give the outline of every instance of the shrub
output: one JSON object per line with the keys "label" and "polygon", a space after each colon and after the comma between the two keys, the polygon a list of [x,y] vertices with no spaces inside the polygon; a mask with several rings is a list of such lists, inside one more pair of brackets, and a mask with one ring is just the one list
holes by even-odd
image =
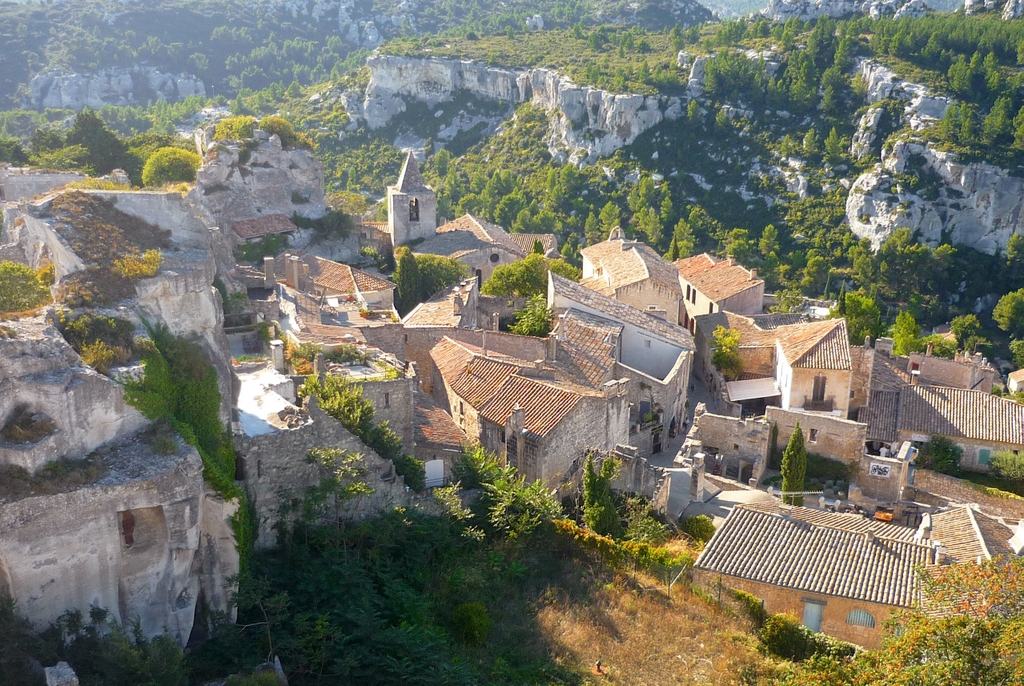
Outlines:
{"label": "shrub", "polygon": [[760,629],[770,617],[770,614],[765,610],[763,601],[752,594],[739,590],[733,590],[732,595],[739,603],[756,628]]}
{"label": "shrub", "polygon": [[997,476],[1012,482],[1020,484],[1024,484],[1024,457],[1011,451],[1000,451],[993,454],[991,458],[991,467]]}
{"label": "shrub", "polygon": [[50,291],[39,278],[35,271],[23,264],[8,261],[0,262],[0,314],[20,312],[34,309],[50,300]]}
{"label": "shrub", "polygon": [[485,606],[481,603],[473,602],[460,604],[454,609],[452,617],[452,631],[456,638],[467,645],[482,645],[486,640],[492,624]]}
{"label": "shrub", "polygon": [[917,466],[927,468],[947,475],[956,476],[960,474],[960,462],[963,452],[962,448],[946,437],[936,434],[931,434],[928,443],[921,450],[915,461]]}
{"label": "shrub", "polygon": [[706,515],[685,516],[679,523],[680,530],[687,534],[697,541],[705,543],[711,539],[715,532],[715,528],[712,519]]}
{"label": "shrub", "polygon": [[309,136],[300,132],[296,132],[293,125],[285,119],[279,116],[273,115],[262,118],[259,122],[258,128],[266,133],[278,135],[284,148],[302,147],[312,149],[313,143]]}
{"label": "shrub", "polygon": [[312,229],[318,239],[322,240],[334,238],[342,240],[348,237],[353,226],[353,220],[342,211],[334,210],[317,219],[310,219],[297,214],[292,217],[292,221],[301,228]]}
{"label": "shrub", "polygon": [[263,257],[276,255],[284,248],[287,242],[287,236],[283,234],[278,234],[265,237],[257,241],[242,243],[237,250],[239,259],[246,262],[255,263],[259,262]]}
{"label": "shrub", "polygon": [[33,443],[54,432],[56,427],[51,421],[30,411],[27,406],[21,406],[16,410],[11,418],[0,432],[5,439],[15,443]]}
{"label": "shrub", "polygon": [[214,140],[219,141],[243,141],[252,138],[254,127],[256,123],[255,117],[247,116],[236,116],[227,118],[217,123],[214,132]]}
{"label": "shrub", "polygon": [[813,653],[814,645],[812,632],[805,627],[801,626],[799,619],[791,614],[781,613],[769,616],[764,623],[759,633],[759,637],[765,650],[778,657],[795,661],[802,661]]}
{"label": "shrub", "polygon": [[80,353],[84,363],[105,375],[109,373],[109,367],[114,363],[116,355],[114,350],[104,342],[100,341],[95,341],[85,345]]}
{"label": "shrub", "polygon": [[158,272],[162,264],[162,254],[160,250],[152,249],[140,254],[136,252],[126,254],[123,258],[113,260],[112,272],[119,277],[130,279],[150,278]]}
{"label": "shrub", "polygon": [[166,184],[195,181],[197,171],[202,163],[202,159],[197,153],[179,148],[173,147],[166,147],[158,150],[148,158],[143,169],[142,179],[145,186],[160,186]]}

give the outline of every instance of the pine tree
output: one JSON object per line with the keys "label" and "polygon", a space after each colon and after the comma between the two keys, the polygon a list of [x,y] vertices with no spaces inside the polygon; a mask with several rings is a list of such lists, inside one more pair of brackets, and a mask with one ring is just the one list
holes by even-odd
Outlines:
{"label": "pine tree", "polygon": [[606,239],[611,231],[620,225],[620,216],[618,207],[613,202],[609,201],[602,209],[600,213],[600,226],[603,233],[603,239]]}
{"label": "pine tree", "polygon": [[621,539],[623,532],[622,524],[614,505],[611,490],[611,482],[615,475],[617,464],[613,459],[607,459],[602,463],[600,475],[595,471],[592,454],[587,455],[583,484],[583,514],[585,523],[595,533]]}
{"label": "pine tree", "polygon": [[606,236],[602,236],[602,228],[596,215],[591,211],[586,219],[584,227],[584,233],[586,240],[588,246],[601,242]]}
{"label": "pine tree", "polygon": [[[781,469],[783,480],[781,489],[785,492],[799,492],[804,490],[804,486],[806,471],[807,457],[802,430],[798,421],[783,455]],[[803,504],[803,496],[785,496],[784,501],[790,504],[799,506]]]}
{"label": "pine tree", "polygon": [[696,243],[692,226],[684,219],[680,219],[675,228],[673,237],[678,243],[679,259],[687,258],[693,255]]}
{"label": "pine tree", "polygon": [[833,127],[825,141],[825,146],[826,152],[830,160],[834,162],[839,160],[842,156],[843,152],[843,146],[842,141],[835,127]]}

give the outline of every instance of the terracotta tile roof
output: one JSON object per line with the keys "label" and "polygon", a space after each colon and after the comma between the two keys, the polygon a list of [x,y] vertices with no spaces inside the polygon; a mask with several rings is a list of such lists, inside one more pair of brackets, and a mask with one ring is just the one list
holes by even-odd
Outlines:
{"label": "terracotta tile roof", "polygon": [[309,274],[315,284],[324,288],[341,293],[355,293],[357,288],[359,292],[376,292],[392,290],[396,287],[394,283],[350,266],[322,258],[309,255],[302,258],[309,267]]}
{"label": "terracotta tile roof", "polygon": [[558,336],[558,362],[582,381],[593,388],[598,386],[611,378],[615,363],[616,345],[612,343],[613,337],[621,335],[623,326],[615,322],[571,308],[560,317],[553,333]]}
{"label": "terracotta tile roof", "polygon": [[414,193],[431,190],[425,183],[419,169],[418,163],[414,155],[410,152],[407,156],[395,187],[401,192],[406,193]]}
{"label": "terracotta tile roof", "polygon": [[235,221],[231,224],[233,231],[241,238],[246,240],[276,234],[296,232],[299,228],[283,214],[273,214],[264,216]]}
{"label": "terracotta tile roof", "polygon": [[512,376],[507,379],[490,399],[480,407],[480,413],[487,419],[500,425],[504,425],[516,405],[524,410],[525,428],[540,437],[546,436],[568,415],[573,411],[582,400],[584,395],[566,388],[548,384],[537,380],[520,376]]}
{"label": "terracotta tile roof", "polygon": [[747,315],[745,316],[757,327],[762,330],[768,331],[777,329],[781,327],[803,323],[807,321],[806,315],[799,313],[771,313],[767,314]]}
{"label": "terracotta tile roof", "polygon": [[868,404],[858,409],[858,421],[868,425],[866,437],[869,440],[890,443],[898,439],[897,423],[900,400],[900,392],[893,390],[870,390]]}
{"label": "terracotta tile roof", "polygon": [[695,562],[696,569],[795,590],[894,606],[911,607],[918,598],[917,566],[929,563],[930,547],[908,541],[869,535],[839,522],[809,522],[791,513],[771,514],[740,504],[729,515]]}
{"label": "terracotta tile roof", "polygon": [[403,321],[403,325],[415,327],[458,327],[462,325],[465,314],[456,312],[455,298],[459,297],[464,304],[468,294],[475,286],[475,280],[468,280],[441,291],[416,307],[408,313]]}
{"label": "terracotta tile roof", "polygon": [[468,442],[466,435],[447,412],[437,407],[430,395],[416,391],[414,395],[414,439],[417,446],[437,447],[443,449],[459,449],[461,445]]}
{"label": "terracotta tile roof", "polygon": [[1015,532],[1016,521],[1013,527],[1009,526],[998,519],[972,509],[972,515],[987,549],[992,557],[1015,554],[1010,544]]}
{"label": "terracotta tile roof", "polygon": [[891,356],[876,352],[871,372],[871,384],[873,388],[897,390],[910,384],[911,378],[906,371],[909,361],[908,357]]}
{"label": "terracotta tile roof", "polygon": [[480,351],[466,344],[445,337],[432,348],[430,353],[435,366],[455,394],[477,408],[492,397],[507,379],[518,372],[520,366],[509,362],[481,356]]}
{"label": "terracotta tile roof", "polygon": [[553,234],[517,233],[510,233],[509,236],[521,249],[527,253],[532,253],[535,241],[540,240],[545,254],[551,251],[558,252],[558,246],[557,237]]}
{"label": "terracotta tile roof", "polygon": [[900,430],[926,434],[938,434],[952,438],[962,438],[984,442],[1024,445],[1024,405],[981,391],[932,386],[907,386],[900,390],[899,416],[898,421]]}
{"label": "terracotta tile roof", "polygon": [[[932,522],[931,540],[942,544],[953,562],[970,562],[991,558],[974,513],[968,506],[955,506],[946,511],[936,513],[931,516]],[[1007,541],[1013,534],[1007,528]]]}
{"label": "terracotta tile roof", "polygon": [[549,271],[549,282],[554,293],[580,306],[584,310],[594,310],[610,320],[634,326],[656,337],[690,351],[694,349],[693,338],[687,330],[641,311],[608,296],[603,295]]}
{"label": "terracotta tile roof", "polygon": [[704,254],[678,260],[674,264],[680,277],[708,298],[716,303],[754,287],[763,286],[763,280],[753,277],[752,273],[730,259],[718,260],[705,252]]}
{"label": "terracotta tile roof", "polygon": [[607,287],[613,290],[650,279],[672,292],[681,296],[682,292],[677,271],[673,264],[663,258],[649,246],[641,242],[624,240],[615,238],[584,248],[581,252],[584,258],[602,271],[602,275],[583,284],[592,288],[591,281],[604,281]]}
{"label": "terracotta tile roof", "polygon": [[894,540],[911,542],[915,540],[917,529],[879,521],[859,514],[836,513],[810,508],[787,505],[778,500],[774,500],[744,504],[745,508],[768,514],[784,514],[795,519],[819,526],[840,529],[857,533],[869,532],[878,537]]}
{"label": "terracotta tile roof", "polygon": [[817,369],[851,370],[851,362],[849,350],[849,341],[845,319],[830,319],[822,321],[783,327],[775,330],[785,358],[794,367]]}
{"label": "terracotta tile roof", "polygon": [[476,250],[492,246],[498,246],[513,254],[524,257],[531,252],[523,248],[501,227],[467,214],[437,228],[435,236],[416,246],[414,252],[422,253],[450,255],[461,250]]}
{"label": "terracotta tile roof", "polygon": [[364,220],[360,222],[363,226],[374,229],[380,231],[387,232],[389,228],[388,222],[368,221]]}

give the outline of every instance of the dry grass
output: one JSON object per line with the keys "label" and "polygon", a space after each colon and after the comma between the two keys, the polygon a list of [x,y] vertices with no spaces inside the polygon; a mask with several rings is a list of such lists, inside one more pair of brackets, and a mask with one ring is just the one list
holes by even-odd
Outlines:
{"label": "dry grass", "polygon": [[24,468],[12,466],[0,466],[0,501],[17,499],[35,495],[51,495],[71,491],[81,486],[94,483],[106,474],[107,469],[101,456],[94,454],[80,460],[71,460],[63,458],[48,464],[35,475],[31,475]]}
{"label": "dry grass", "polygon": [[54,433],[56,428],[53,422],[48,419],[34,413],[23,405],[17,409],[0,432],[0,436],[12,443],[24,444],[37,442],[43,438]]}
{"label": "dry grass", "polygon": [[[748,624],[715,605],[698,598],[677,583],[670,600],[662,590],[654,590],[655,579],[641,579],[650,591],[631,583],[627,577],[621,576],[596,592],[587,603],[582,603],[563,596],[550,597],[538,613],[537,621],[557,662],[586,674],[584,683],[596,684],[611,683],[635,686],[660,686],[672,684],[744,684],[744,677],[754,678],[766,668]],[[592,667],[600,659],[608,675],[596,675]]]}

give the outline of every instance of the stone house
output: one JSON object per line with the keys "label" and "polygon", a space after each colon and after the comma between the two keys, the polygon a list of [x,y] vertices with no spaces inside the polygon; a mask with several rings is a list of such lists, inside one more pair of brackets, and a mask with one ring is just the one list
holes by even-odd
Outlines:
{"label": "stone house", "polygon": [[695,329],[693,319],[698,316],[726,311],[738,314],[758,314],[763,310],[764,281],[757,278],[756,270],[748,270],[739,265],[732,258],[721,260],[707,253],[679,260],[674,263],[682,291],[683,305],[679,313],[678,323],[694,333]]}
{"label": "stone house", "polygon": [[343,303],[352,303],[364,309],[393,311],[395,283],[359,269],[310,254],[297,255],[286,253],[276,258],[268,257],[264,259],[266,287],[273,288],[279,281],[299,291],[321,299],[324,304],[336,308]]}
{"label": "stone house", "polygon": [[414,456],[425,464],[426,478],[426,487],[431,488],[448,484],[453,480],[453,464],[460,455],[463,446],[469,442],[465,433],[446,412],[438,407],[431,396],[422,392],[415,392],[414,397]]}
{"label": "stone house", "polygon": [[780,390],[780,406],[785,409],[834,413],[838,416],[846,416],[849,406],[852,369],[847,328],[845,319],[833,319],[784,327],[776,332],[776,368],[775,377]]}
{"label": "stone house", "polygon": [[415,365],[424,390],[430,394],[433,364],[430,355],[431,349],[444,337],[457,330],[471,330],[477,328],[478,314],[479,285],[477,279],[469,278],[436,294],[410,311],[402,321],[405,359]]}
{"label": "stone house", "polygon": [[607,240],[584,248],[581,252],[583,262],[581,285],[585,286],[633,307],[663,318],[673,324],[678,324],[681,309],[682,293],[676,268],[647,245],[641,242],[627,240],[621,228],[615,227]]}
{"label": "stone house", "polygon": [[[580,334],[574,361],[583,376],[598,378],[612,365],[614,376],[630,378],[630,402],[641,419],[646,414],[640,411],[644,404],[661,418],[658,424],[672,425],[681,421],[685,408],[694,348],[693,339],[688,331],[665,320],[555,274],[549,272],[548,307],[556,314],[556,320],[573,319]],[[562,330],[560,323],[557,328],[559,343],[568,339],[569,326]]]}
{"label": "stone house", "polygon": [[1010,393],[1016,393],[1024,391],[1024,369],[1020,370],[1017,370],[1009,374],[1007,378],[1007,388]]}
{"label": "stone house", "polygon": [[867,440],[872,449],[908,441],[919,447],[927,443],[933,434],[944,436],[963,448],[961,467],[974,471],[988,471],[992,453],[999,451],[1024,451],[1024,406],[1012,400],[980,391],[934,386],[909,385],[897,390],[871,390],[869,405],[860,409],[859,420],[868,425]]}
{"label": "stone house", "polygon": [[437,226],[436,207],[436,193],[425,183],[414,155],[409,153],[404,163],[396,184],[387,187],[386,194],[388,221],[388,231],[391,237],[392,246],[397,247],[418,239],[426,239],[432,237]]}
{"label": "stone house", "polygon": [[807,451],[853,466],[857,465],[865,451],[868,428],[866,424],[827,414],[786,410],[779,407],[767,407],[765,416],[768,422],[778,425],[778,444],[780,450],[786,446],[798,422],[802,430]]}
{"label": "stone house", "polygon": [[884,623],[895,610],[914,607],[919,595],[918,566],[936,564],[936,549],[914,529],[881,523],[858,515],[832,513],[770,502],[736,506],[696,560],[693,573],[695,582],[713,591],[720,586],[747,592],[760,599],[769,613],[789,612],[797,616],[807,628],[868,648],[877,648],[881,643]]}
{"label": "stone house", "polygon": [[292,235],[300,229],[287,217],[282,214],[271,214],[232,222],[232,229],[240,242],[253,242],[274,235]]}
{"label": "stone house", "polygon": [[475,276],[481,285],[490,277],[496,267],[514,262],[524,258],[532,251],[532,240],[530,249],[523,248],[501,227],[468,214],[437,228],[436,232],[413,249],[416,254],[429,254],[443,256],[457,260],[468,267],[471,275]]}
{"label": "stone house", "polygon": [[707,411],[702,403],[697,405],[694,416],[694,423],[687,435],[680,452],[681,457],[692,461],[698,453],[704,456],[703,465],[713,473],[746,484],[759,481],[767,467],[770,445],[771,423],[763,419],[753,418],[738,418],[713,414]]}
{"label": "stone house", "polygon": [[500,455],[530,481],[540,479],[556,487],[588,449],[610,450],[617,444],[626,444],[629,437],[629,405],[626,391],[629,381],[621,380],[604,383],[599,391],[576,384],[544,366],[543,360],[532,363],[491,352],[485,356],[481,348],[445,337],[430,351],[434,364],[433,396],[438,405],[447,411],[470,439],[479,441],[485,448]]}

